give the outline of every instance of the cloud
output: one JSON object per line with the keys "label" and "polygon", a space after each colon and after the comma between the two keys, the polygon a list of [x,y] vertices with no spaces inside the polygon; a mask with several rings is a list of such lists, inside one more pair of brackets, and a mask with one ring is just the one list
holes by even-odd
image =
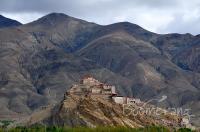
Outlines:
{"label": "cloud", "polygon": [[137,6],[156,7],[161,7],[172,6],[177,4],[176,0],[170,0],[166,1],[160,0],[127,0],[122,2],[121,0],[72,0],[74,1],[68,0],[61,0],[57,1],[53,0],[38,0],[40,1],[32,0],[28,0],[30,1],[24,0],[1,0],[0,9],[3,12],[48,12],[53,10],[68,11],[70,10],[73,12],[76,12],[76,10],[71,10],[72,9],[79,9],[79,11],[78,12],[82,10],[87,10],[87,8],[99,9],[108,8],[105,10],[109,9],[110,10],[114,9],[111,7],[118,7],[118,8],[122,7],[126,7],[128,8]]}
{"label": "cloud", "polygon": [[198,22],[200,19],[199,12],[200,14],[200,1],[198,0],[182,1],[184,0],[123,0],[79,0],[42,0],[0,0],[0,13],[4,15],[18,20],[24,23],[32,21],[42,16],[52,12],[61,12],[71,16],[101,24],[109,24],[121,21],[128,21],[139,25],[151,31],[159,33],[166,33],[173,32],[184,33],[189,32],[197,35],[200,31],[200,25]]}
{"label": "cloud", "polygon": [[162,33],[173,33],[171,32],[175,33],[177,32],[181,33],[185,33],[200,34],[200,23],[199,25],[200,18],[200,14],[199,10],[197,15],[195,12],[196,11],[194,11],[189,14],[180,14],[174,17],[173,21],[169,22],[170,23],[166,26],[168,27],[162,28],[162,27],[159,29],[157,30],[160,31]]}

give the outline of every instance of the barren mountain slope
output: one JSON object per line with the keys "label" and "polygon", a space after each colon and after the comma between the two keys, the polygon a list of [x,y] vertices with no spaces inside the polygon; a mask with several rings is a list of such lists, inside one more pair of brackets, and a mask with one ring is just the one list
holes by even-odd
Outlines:
{"label": "barren mountain slope", "polygon": [[31,23],[17,27],[0,29],[0,98],[1,105],[0,108],[0,118],[4,119],[4,116],[10,116],[10,118],[30,113],[40,107],[49,104],[62,100],[62,94],[77,80],[82,76],[89,73],[101,81],[116,85],[118,91],[121,95],[134,96],[146,100],[159,97],[166,94],[169,98],[162,105],[166,107],[178,107],[191,108],[198,120],[199,116],[198,106],[190,104],[198,104],[200,100],[199,94],[200,84],[198,48],[200,43],[199,36],[193,36],[189,34],[173,34],[161,35],[150,32],[134,24],[126,22],[103,26],[81,20],[62,14],[56,13],[52,13],[37,20]]}

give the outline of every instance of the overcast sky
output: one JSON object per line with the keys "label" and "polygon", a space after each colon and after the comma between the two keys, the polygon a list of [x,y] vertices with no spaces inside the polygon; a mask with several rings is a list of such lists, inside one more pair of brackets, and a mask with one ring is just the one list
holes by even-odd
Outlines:
{"label": "overcast sky", "polygon": [[64,13],[68,15],[86,20],[91,22],[95,22],[99,24],[109,24],[117,22],[126,21],[137,24],[148,30],[158,33],[170,33],[174,32],[181,33],[185,33],[200,34],[200,0],[0,0],[0,14],[1,14],[7,17],[15,19],[23,23],[27,23],[37,19],[49,13],[54,12]]}

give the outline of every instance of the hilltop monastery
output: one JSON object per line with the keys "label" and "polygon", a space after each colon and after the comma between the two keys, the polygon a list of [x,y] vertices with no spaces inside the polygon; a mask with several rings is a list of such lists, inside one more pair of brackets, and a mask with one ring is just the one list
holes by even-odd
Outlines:
{"label": "hilltop monastery", "polygon": [[79,84],[76,84],[72,86],[70,90],[66,93],[67,95],[71,94],[78,95],[90,96],[95,98],[96,97],[104,98],[104,99],[108,100],[112,100],[117,103],[122,104],[136,103],[140,103],[141,102],[140,99],[131,98],[127,97],[118,96],[116,92],[116,87],[112,85],[105,84],[100,82],[91,76],[89,75],[87,75],[82,78]]}
{"label": "hilltop monastery", "polygon": [[[91,76],[87,75],[89,76],[84,76],[81,80],[79,84],[77,84],[73,85],[69,91],[67,91],[65,97],[67,98],[68,95],[88,96],[95,98],[102,98],[106,100],[110,100],[116,102],[114,103],[123,104],[139,104],[139,105],[143,104],[143,102],[139,100],[141,99],[127,97],[119,96],[117,95],[115,86],[106,84],[104,83],[100,82]],[[181,118],[181,123],[182,125],[186,125],[189,124],[188,121],[189,120],[185,118]]]}

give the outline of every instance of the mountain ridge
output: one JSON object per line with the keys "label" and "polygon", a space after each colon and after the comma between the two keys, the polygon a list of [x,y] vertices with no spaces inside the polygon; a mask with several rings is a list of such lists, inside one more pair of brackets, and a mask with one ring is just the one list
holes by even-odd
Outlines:
{"label": "mountain ridge", "polygon": [[[192,104],[198,104],[200,100],[199,96],[200,90],[199,56],[198,51],[200,40],[197,36],[186,34],[170,34],[164,35],[152,33],[133,24],[127,23],[121,23],[104,26],[76,19],[60,14],[50,14],[51,17],[56,15],[57,19],[50,19],[50,23],[45,24],[38,21],[13,28],[0,29],[0,62],[1,66],[0,73],[0,100],[2,103],[0,113],[7,115],[15,114],[20,116],[20,113],[29,114],[36,109],[40,107],[62,99],[62,93],[69,89],[71,85],[78,80],[85,74],[90,74],[99,80],[117,86],[117,91],[122,95],[138,97],[142,100],[146,100],[164,95],[168,95],[168,99],[162,106],[169,107],[176,107],[191,108],[196,116],[195,121],[198,125],[200,114],[198,111],[200,105],[189,105]],[[49,22],[49,18],[42,17],[48,20]],[[51,21],[55,22],[52,25]]]}
{"label": "mountain ridge", "polygon": [[0,15],[0,28],[13,27],[23,25],[21,23],[15,20],[10,19],[5,17],[2,15]]}

